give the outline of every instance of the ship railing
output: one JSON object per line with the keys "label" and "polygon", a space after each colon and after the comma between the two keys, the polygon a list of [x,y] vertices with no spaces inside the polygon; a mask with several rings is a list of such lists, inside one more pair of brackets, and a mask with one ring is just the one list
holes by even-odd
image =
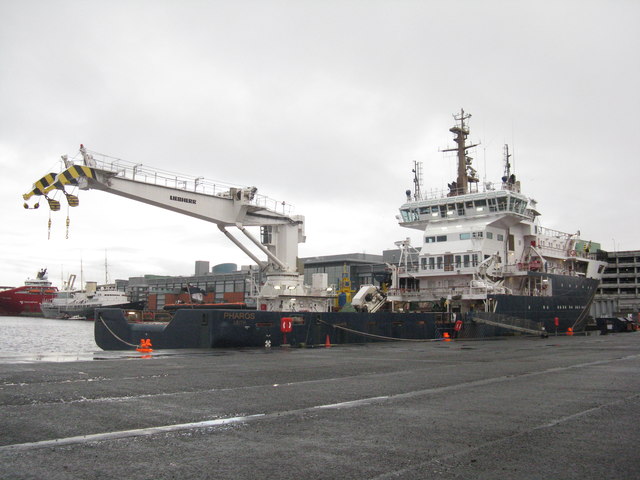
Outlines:
{"label": "ship railing", "polygon": [[521,194],[519,185],[512,185],[502,182],[470,182],[467,186],[467,190],[466,194],[462,188],[453,188],[455,189],[445,188],[431,189],[427,190],[421,189],[421,194],[417,201],[433,200],[453,197],[472,194],[493,193],[497,193],[501,191],[509,191]]}
{"label": "ship railing", "polygon": [[489,294],[496,293],[505,293],[500,289],[496,289],[490,286],[472,287],[442,287],[415,289],[393,288],[388,291],[388,297],[398,297],[409,300],[416,299],[430,299],[435,300],[459,297],[464,298],[474,298],[485,297]]}
{"label": "ship railing", "polygon": [[[91,151],[95,164],[95,168],[113,173],[118,177],[144,183],[176,189],[186,192],[202,193],[206,195],[223,197],[229,195],[230,188],[249,188],[218,181],[209,180],[202,177],[197,177],[180,174],[166,170],[149,167]],[[260,194],[255,194],[250,204],[288,215],[293,212],[293,206],[289,203],[276,200]]]}

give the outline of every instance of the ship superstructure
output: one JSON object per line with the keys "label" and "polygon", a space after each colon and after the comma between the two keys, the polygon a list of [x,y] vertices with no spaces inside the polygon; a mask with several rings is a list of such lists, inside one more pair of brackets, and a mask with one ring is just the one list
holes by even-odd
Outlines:
{"label": "ship superstructure", "polygon": [[[505,171],[500,183],[494,184],[479,182],[468,150],[477,145],[467,143],[470,115],[462,111],[455,117],[456,123],[450,130],[455,136],[456,148],[443,151],[457,151],[457,178],[448,185],[448,189],[425,196],[407,193],[407,200],[400,208],[399,225],[422,231],[421,245],[413,248],[409,240],[396,243],[403,251],[403,262],[394,269],[393,288],[388,291],[387,300],[393,303],[393,310],[427,310],[446,307],[449,311],[465,313],[472,311],[496,312],[505,304],[513,304],[507,297],[542,297],[550,299],[566,295],[576,287],[575,295],[594,292],[605,264],[596,258],[596,246],[579,238],[579,233],[571,234],[545,228],[539,225],[536,201],[522,193],[520,182],[511,170],[511,156],[506,145],[504,155]],[[583,302],[575,302],[575,308],[584,308]],[[583,280],[592,280],[588,289]],[[549,310],[557,302],[548,302]]]}

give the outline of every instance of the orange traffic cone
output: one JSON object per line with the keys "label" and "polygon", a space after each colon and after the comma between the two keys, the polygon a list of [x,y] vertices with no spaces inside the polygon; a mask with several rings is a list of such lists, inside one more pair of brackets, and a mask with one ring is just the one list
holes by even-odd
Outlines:
{"label": "orange traffic cone", "polygon": [[331,347],[330,339],[329,334],[326,335],[325,348],[327,348]]}
{"label": "orange traffic cone", "polygon": [[566,334],[569,336],[572,336],[573,334],[573,330],[570,326],[567,330]]}
{"label": "orange traffic cone", "polygon": [[446,341],[451,341],[451,340],[450,336],[448,332],[444,332],[443,335],[443,340]]}

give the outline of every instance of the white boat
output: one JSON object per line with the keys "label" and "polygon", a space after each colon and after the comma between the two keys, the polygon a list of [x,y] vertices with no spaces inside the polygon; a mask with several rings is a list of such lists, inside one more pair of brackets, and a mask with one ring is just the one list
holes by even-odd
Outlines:
{"label": "white boat", "polygon": [[94,320],[94,309],[100,308],[143,309],[143,302],[130,302],[126,293],[122,291],[116,290],[115,285],[106,285],[98,286],[96,282],[87,282],[84,290],[78,291],[64,290],[58,296],[47,302],[43,302],[40,306],[43,315],[48,318],[54,318],[75,319],[72,317],[84,317],[84,319]]}

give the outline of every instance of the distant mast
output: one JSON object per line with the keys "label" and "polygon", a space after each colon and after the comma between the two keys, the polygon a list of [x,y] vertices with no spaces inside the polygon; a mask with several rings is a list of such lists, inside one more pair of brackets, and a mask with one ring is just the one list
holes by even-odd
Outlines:
{"label": "distant mast", "polygon": [[459,115],[453,115],[457,123],[449,130],[457,136],[454,139],[458,146],[454,148],[442,150],[444,152],[456,151],[458,163],[457,168],[457,180],[449,184],[450,196],[462,195],[470,193],[469,183],[476,183],[479,181],[476,175],[476,171],[472,166],[472,157],[467,156],[467,150],[479,144],[466,145],[466,140],[469,133],[469,128],[465,123],[472,115],[466,114],[462,108]]}

